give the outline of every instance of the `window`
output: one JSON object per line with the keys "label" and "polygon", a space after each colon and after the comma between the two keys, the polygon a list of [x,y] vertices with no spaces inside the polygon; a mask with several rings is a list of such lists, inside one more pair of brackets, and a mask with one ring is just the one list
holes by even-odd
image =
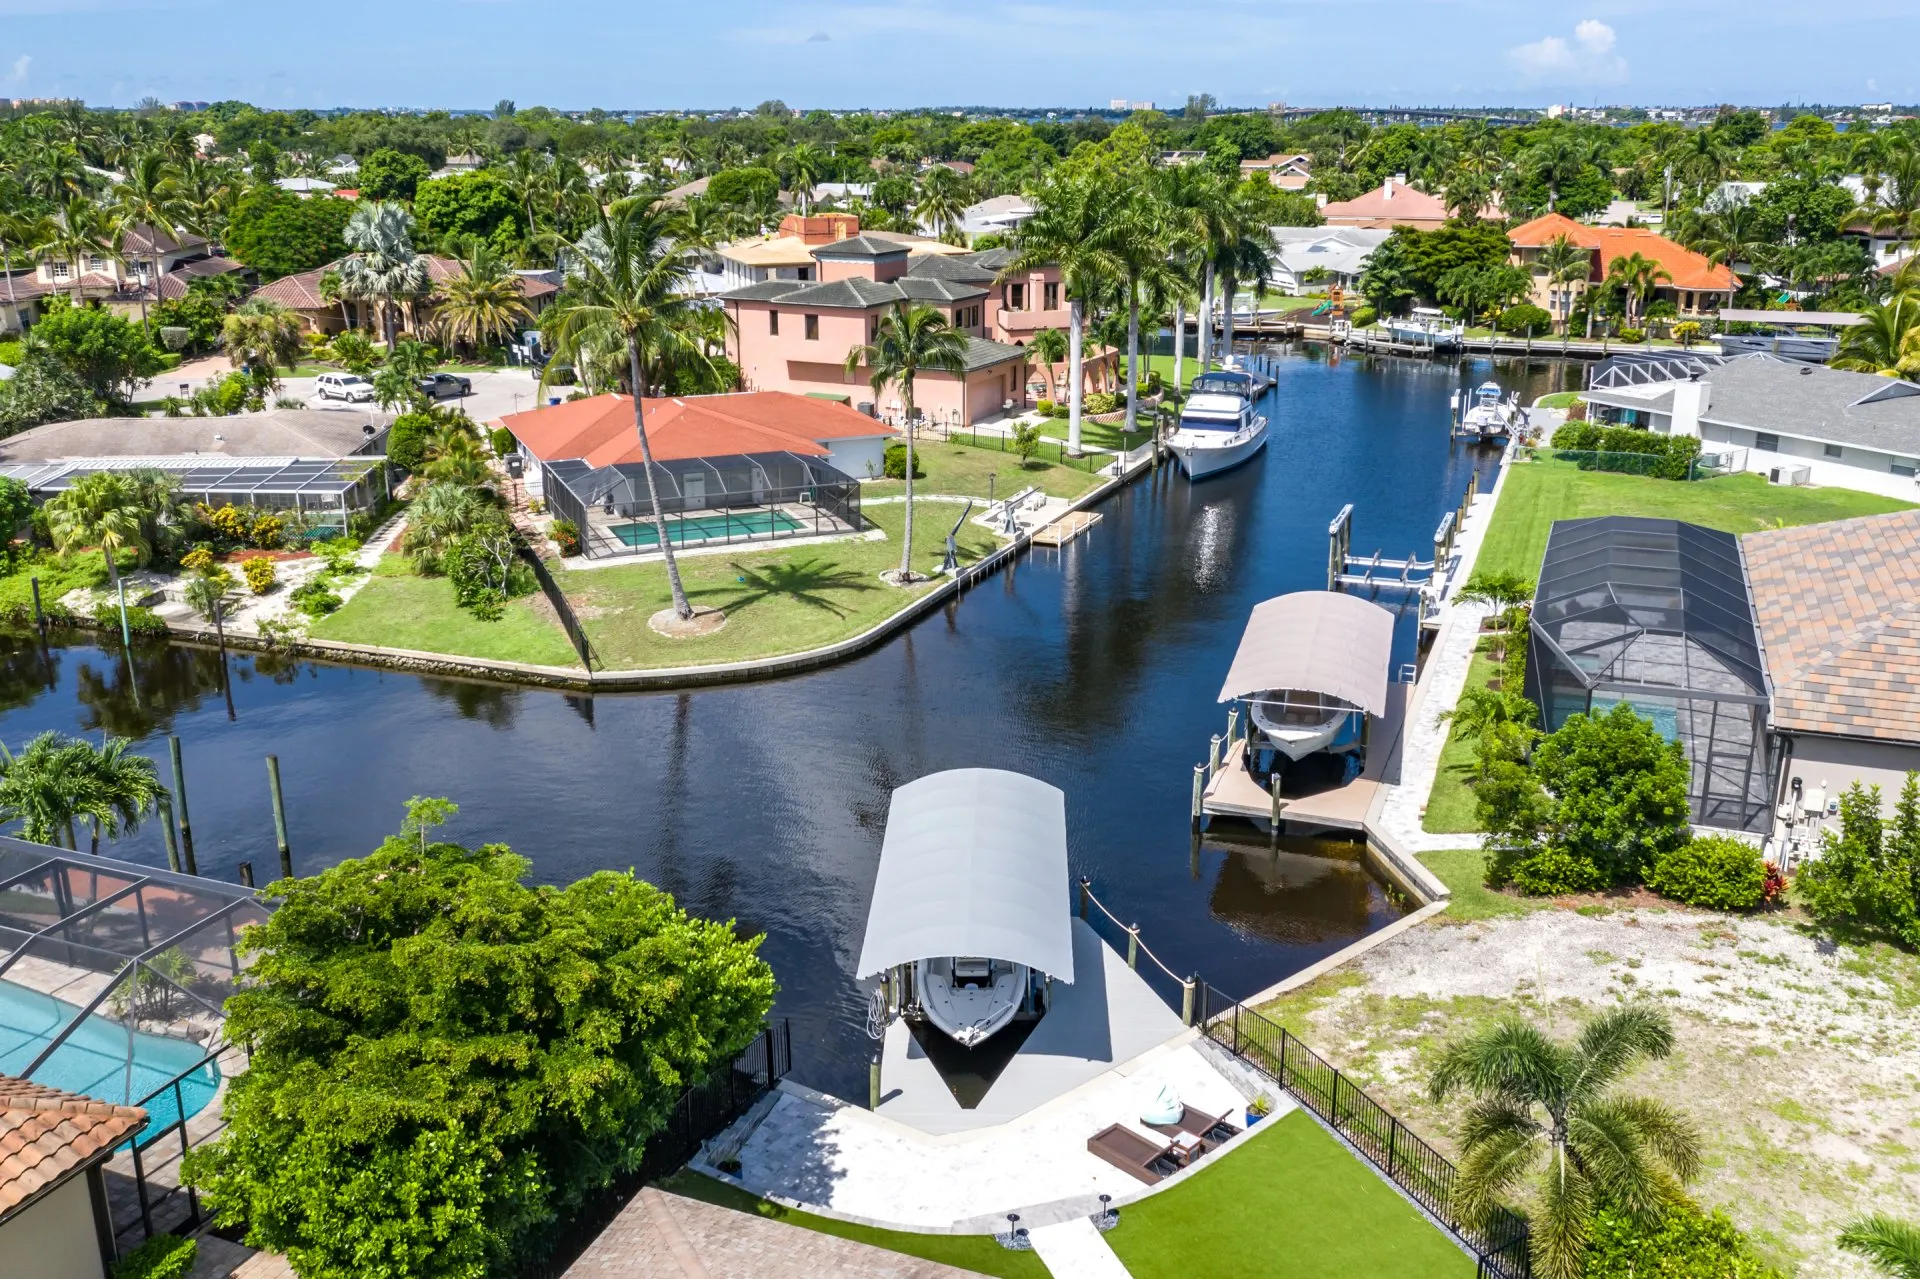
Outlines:
{"label": "window", "polygon": [[1823,446],[1824,455],[1831,458],[1839,458],[1843,456],[1843,450],[1841,446],[1829,443]]}
{"label": "window", "polygon": [[817,340],[819,336],[819,317],[815,314],[806,314],[804,318],[804,337],[808,340]]}
{"label": "window", "polygon": [[1890,468],[1893,475],[1914,478],[1920,470],[1914,461],[1905,461],[1896,459],[1892,463]]}
{"label": "window", "polygon": [[768,314],[769,325],[768,330],[770,336],[778,336],[779,332],[779,314],[777,310],[770,310]]}
{"label": "window", "polygon": [[90,256],[87,260],[87,270],[94,273],[104,272],[106,268],[106,264],[104,258],[96,255]]}
{"label": "window", "polygon": [[1010,310],[1021,311],[1026,310],[1026,298],[1027,286],[1022,283],[1008,283],[1006,290],[1005,306]]}
{"label": "window", "polygon": [[1754,447],[1763,451],[1778,452],[1780,445],[1780,438],[1776,433],[1756,432]]}
{"label": "window", "polygon": [[811,281],[813,278],[813,268],[809,267],[801,267],[797,269],[796,278],[802,281]]}
{"label": "window", "polygon": [[58,260],[51,262],[51,275],[54,280],[66,280],[69,275],[69,266],[65,261]]}
{"label": "window", "polygon": [[1055,282],[1045,282],[1043,286],[1043,310],[1055,310],[1059,308],[1059,284]]}

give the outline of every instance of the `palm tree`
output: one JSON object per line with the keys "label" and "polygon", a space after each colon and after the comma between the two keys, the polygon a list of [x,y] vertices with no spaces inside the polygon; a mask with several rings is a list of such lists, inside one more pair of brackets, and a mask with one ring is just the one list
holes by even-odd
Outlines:
{"label": "palm tree", "polygon": [[93,826],[91,852],[97,855],[103,827],[110,840],[135,832],[146,816],[157,811],[163,789],[153,759],[131,753],[132,744],[128,739],[108,736],[97,751],[84,741],[74,744],[86,752],[85,770],[89,780],[87,813]]}
{"label": "palm tree", "polygon": [[652,373],[668,358],[697,361],[706,355],[695,333],[694,303],[682,286],[695,268],[698,250],[680,240],[681,217],[676,209],[635,200],[609,216],[601,214],[593,227],[577,241],[558,240],[567,257],[568,285],[546,316],[544,330],[552,339],[556,363],[589,357],[595,349],[624,348],[636,428],[646,476],[649,504],[672,593],[674,613],[684,621],[692,618],[658,494],[643,405]]}
{"label": "palm tree", "polygon": [[1548,188],[1548,212],[1556,210],[1559,187],[1577,178],[1589,162],[1589,151],[1577,137],[1566,131],[1557,131],[1532,149],[1526,156],[1525,164]]}
{"label": "palm tree", "polygon": [[92,779],[86,756],[91,753],[87,745],[50,730],[32,738],[18,756],[0,742],[0,820],[21,822],[23,838],[33,842],[78,850],[74,819],[88,812]]}
{"label": "palm tree", "polygon": [[1485,1220],[1531,1175],[1536,1176],[1530,1235],[1534,1273],[1544,1279],[1575,1279],[1580,1274],[1594,1211],[1604,1204],[1640,1219],[1652,1218],[1680,1196],[1680,1187],[1700,1169],[1700,1138],[1691,1122],[1661,1102],[1618,1094],[1612,1086],[1643,1058],[1665,1059],[1675,1043],[1667,1013],[1649,1005],[1630,1005],[1605,1011],[1588,1023],[1571,1045],[1559,1044],[1533,1023],[1515,1014],[1447,1047],[1430,1082],[1430,1094],[1436,1103],[1461,1090],[1474,1096],[1461,1126],[1462,1156],[1453,1191],[1453,1207],[1470,1220]]}
{"label": "palm tree", "polygon": [[1127,316],[1126,339],[1127,356],[1126,421],[1128,430],[1136,424],[1139,380],[1139,319],[1142,301],[1171,293],[1168,238],[1165,224],[1153,202],[1137,197],[1108,205],[1107,220],[1096,235],[1096,250],[1109,259],[1120,276]]}
{"label": "palm tree", "polygon": [[1564,326],[1570,315],[1572,301],[1571,290],[1562,287],[1589,278],[1592,267],[1592,251],[1579,245],[1568,235],[1560,235],[1549,241],[1540,251],[1536,264],[1545,271],[1557,322]]}
{"label": "palm tree", "polygon": [[438,321],[453,342],[475,348],[506,342],[519,327],[531,322],[532,313],[524,299],[519,278],[513,275],[485,241],[476,236],[468,238],[460,247],[459,274],[440,285],[442,300],[437,312]]}
{"label": "palm tree", "polygon": [[[1166,284],[1173,298],[1174,394],[1184,394],[1185,325],[1188,305],[1194,298],[1205,259],[1208,222],[1205,211],[1221,184],[1216,177],[1199,166],[1177,165],[1154,169],[1155,197],[1165,218],[1170,270]],[[1206,325],[1201,326],[1203,350]]]}
{"label": "palm tree", "polygon": [[1216,249],[1214,264],[1224,287],[1225,304],[1222,323],[1222,349],[1231,354],[1233,339],[1233,305],[1241,279],[1259,282],[1257,288],[1261,293],[1272,271],[1274,243],[1266,215],[1266,194],[1252,184],[1243,182],[1231,187],[1225,203],[1225,236]]}
{"label": "palm tree", "polygon": [[123,472],[98,472],[84,476],[45,504],[52,541],[62,556],[92,544],[101,547],[119,603],[124,642],[130,645],[130,630],[126,619],[124,586],[119,575],[118,555],[129,552],[135,565],[143,561],[149,549],[143,527],[143,511],[136,486]]}
{"label": "palm tree", "polygon": [[877,399],[889,383],[899,383],[903,415],[902,435],[905,446],[905,519],[899,585],[910,585],[913,530],[913,443],[916,418],[913,395],[915,378],[922,369],[963,373],[969,341],[940,311],[930,305],[897,303],[878,320],[873,341],[849,351],[845,366],[849,373],[867,365],[870,384]]}
{"label": "palm tree", "polygon": [[223,324],[222,337],[232,367],[264,368],[269,371],[283,365],[290,369],[296,366],[303,349],[299,320],[296,314],[281,304],[270,299],[255,297],[243,303],[227,316]]}
{"label": "palm tree", "polygon": [[19,185],[10,178],[0,175],[0,270],[5,272],[7,284],[7,301],[10,307],[18,306],[12,269],[11,252],[18,247],[28,257],[35,255],[41,246],[55,231],[54,224],[45,215],[31,212],[25,207],[25,197]]}
{"label": "palm tree", "polygon": [[1047,267],[1057,268],[1069,305],[1069,418],[1067,452],[1081,454],[1081,425],[1084,385],[1084,350],[1087,300],[1099,292],[1112,268],[1097,239],[1108,218],[1114,195],[1105,184],[1082,178],[1063,177],[1058,172],[1049,174],[1034,192],[1035,213],[1016,230],[1013,257],[999,274],[1001,281]]}
{"label": "palm tree", "polygon": [[1878,1269],[1894,1279],[1920,1279],[1920,1226],[1882,1214],[1877,1213],[1852,1220],[1836,1240],[1841,1248],[1866,1258]]}
{"label": "palm tree", "polygon": [[486,485],[494,479],[478,437],[466,430],[443,428],[430,435],[425,444],[426,465],[422,471],[429,480],[456,484],[473,489]]}
{"label": "palm tree", "polygon": [[342,234],[345,241],[355,252],[342,261],[340,268],[344,296],[376,302],[382,306],[385,340],[391,350],[395,341],[395,305],[425,294],[432,285],[426,258],[416,253],[412,245],[413,217],[404,205],[394,202],[364,202],[357,206]]}
{"label": "palm tree", "polygon": [[916,211],[919,222],[938,238],[952,243],[963,244],[964,240],[961,230],[969,200],[968,182],[963,175],[944,165],[935,165],[922,177]]}
{"label": "palm tree", "polygon": [[1068,354],[1068,335],[1060,329],[1049,327],[1036,331],[1028,344],[1028,349],[1033,356],[1041,361],[1046,371],[1048,398],[1052,399],[1056,392],[1054,366]]}
{"label": "palm tree", "polygon": [[803,215],[811,212],[813,191],[828,168],[829,158],[822,149],[810,143],[803,142],[795,144],[783,159],[793,192],[799,197],[801,211]]}
{"label": "palm tree", "polygon": [[46,260],[67,263],[70,273],[73,303],[77,306],[83,302],[82,283],[90,257],[107,257],[120,260],[121,231],[93,201],[83,196],[71,196],[65,203],[41,246],[41,256]]}
{"label": "palm tree", "polygon": [[1672,277],[1659,263],[1636,252],[1630,255],[1617,256],[1608,265],[1607,278],[1621,289],[1626,301],[1628,325],[1637,328],[1636,321],[1652,298],[1661,281],[1671,281]]}
{"label": "palm tree", "polygon": [[455,483],[436,481],[429,484],[409,507],[404,549],[417,569],[423,571],[432,567],[447,544],[456,538],[471,532],[495,516],[497,510],[476,490]]}
{"label": "palm tree", "polygon": [[140,295],[142,326],[149,331],[147,304],[148,293],[160,300],[161,256],[159,242],[162,236],[178,240],[181,210],[170,162],[162,153],[155,151],[138,156],[128,166],[126,179],[114,189],[115,208],[124,226],[143,229],[147,239],[149,278]]}
{"label": "palm tree", "polygon": [[1920,329],[1920,294],[1901,291],[1884,304],[1874,303],[1860,308],[1861,323],[1841,330],[1832,368],[1897,376],[1899,364],[1907,354],[1906,348]]}

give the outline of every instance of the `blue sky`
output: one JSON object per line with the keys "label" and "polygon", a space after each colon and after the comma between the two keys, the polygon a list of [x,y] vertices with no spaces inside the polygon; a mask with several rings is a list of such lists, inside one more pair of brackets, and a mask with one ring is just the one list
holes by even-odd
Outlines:
{"label": "blue sky", "polygon": [[241,98],[268,106],[490,106],[500,97],[567,108],[751,105],[771,96],[805,108],[944,104],[1103,105],[1116,96],[1174,104],[1206,91],[1230,105],[1307,104],[1780,103],[1920,100],[1920,62],[1910,55],[1914,0],[1854,0],[1846,5],[1779,0],[1646,0],[1566,6],[1516,0],[1215,0],[1203,6],[1129,0],[819,0],[385,0],[0,0],[0,96],[80,96],[95,103],[129,105],[150,92],[164,100]]}

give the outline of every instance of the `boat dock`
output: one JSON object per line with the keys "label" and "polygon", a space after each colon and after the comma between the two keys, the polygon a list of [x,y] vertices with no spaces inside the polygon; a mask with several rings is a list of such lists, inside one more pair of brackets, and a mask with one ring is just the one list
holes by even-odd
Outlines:
{"label": "boat dock", "polygon": [[1455,568],[1455,544],[1461,527],[1479,492],[1478,472],[1471,472],[1460,506],[1444,515],[1434,535],[1431,559],[1423,560],[1413,551],[1404,558],[1387,558],[1379,547],[1370,555],[1360,556],[1352,554],[1353,504],[1343,506],[1330,523],[1327,589],[1364,591],[1372,595],[1382,590],[1418,593],[1421,628],[1431,630],[1439,626],[1438,600]]}
{"label": "boat dock", "polygon": [[1031,537],[1032,544],[1036,546],[1060,547],[1089,529],[1103,518],[1101,514],[1081,509],[1075,509],[1035,529]]}
{"label": "boat dock", "polygon": [[1269,823],[1277,830],[1283,823],[1355,831],[1364,831],[1366,815],[1381,784],[1398,775],[1399,749],[1413,672],[1404,667],[1398,680],[1390,685],[1386,714],[1368,717],[1366,759],[1358,776],[1343,785],[1307,796],[1287,798],[1276,789],[1263,788],[1248,772],[1243,748],[1247,726],[1237,708],[1229,713],[1227,735],[1215,737],[1208,763],[1196,767],[1196,822],[1204,826],[1208,818],[1217,816]]}

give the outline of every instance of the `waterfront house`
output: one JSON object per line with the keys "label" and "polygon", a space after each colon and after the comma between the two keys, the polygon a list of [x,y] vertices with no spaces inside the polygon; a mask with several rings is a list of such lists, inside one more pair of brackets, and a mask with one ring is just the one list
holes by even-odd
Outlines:
{"label": "waterfront house", "polygon": [[1596,369],[1584,397],[1594,420],[1701,438],[1703,452],[1718,454],[1729,469],[1760,473],[1780,483],[1836,486],[1920,501],[1920,384],[1759,354],[1674,356],[1662,359],[1616,359]]}
{"label": "waterfront house", "polygon": [[[240,262],[214,254],[207,239],[183,231],[174,236],[143,224],[124,228],[118,257],[102,249],[76,264],[61,258],[44,258],[32,268],[0,276],[0,333],[24,331],[38,321],[50,296],[74,297],[76,273],[81,301],[101,303],[118,314],[137,317],[141,305],[185,297],[192,279],[250,270]],[[158,265],[158,284],[153,278]]]}
{"label": "waterfront house", "polygon": [[815,248],[864,235],[904,247],[910,257],[963,255],[967,250],[930,237],[891,232],[863,231],[858,216],[848,212],[824,211],[806,215],[792,213],[783,217],[775,233],[741,239],[719,247],[699,265],[690,284],[693,291],[703,296],[716,295],[772,280],[814,281],[820,278],[814,254]]}
{"label": "waterfront house", "polygon": [[148,1113],[138,1106],[115,1104],[0,1074],[0,1255],[6,1256],[9,1279],[102,1279],[112,1272],[118,1257],[103,1170],[117,1147],[147,1126]]}
{"label": "waterfront house", "polygon": [[1380,188],[1366,192],[1352,200],[1319,203],[1320,212],[1327,225],[1380,229],[1404,226],[1423,231],[1437,229],[1447,222],[1449,215],[1443,200],[1408,185],[1404,174],[1386,177]]}
{"label": "waterfront house", "polygon": [[[1588,226],[1558,213],[1549,213],[1509,230],[1513,262],[1533,274],[1533,303],[1557,316],[1565,317],[1581,294],[1603,281],[1613,260],[1637,254],[1657,263],[1668,276],[1658,282],[1654,299],[1671,302],[1682,318],[1707,318],[1730,304],[1738,282],[1732,270],[1643,227]],[[1585,278],[1555,285],[1539,262],[1543,248],[1563,235],[1590,254],[1590,266]]]}
{"label": "waterfront house", "polygon": [[[321,282],[328,272],[338,271],[342,262],[338,260],[322,267],[282,278],[256,289],[252,296],[277,302],[295,312],[306,331],[331,335],[350,328],[381,330],[380,305],[368,300],[328,301],[321,296]],[[543,311],[559,288],[549,272],[517,272],[516,277],[522,297],[536,316]],[[423,254],[434,286],[460,275],[461,263],[451,258]],[[412,326],[426,324],[439,300],[437,292],[411,303]]]}
{"label": "waterfront house", "polygon": [[1276,227],[1270,229],[1277,248],[1269,281],[1272,290],[1296,296],[1333,287],[1353,290],[1373,251],[1391,235],[1390,230],[1344,226]]}
{"label": "waterfront house", "polygon": [[[860,531],[858,480],[883,473],[885,446],[898,434],[893,428],[834,401],[778,392],[645,399],[643,406],[657,492],[675,527],[669,535],[677,545],[717,541],[728,543],[805,535],[836,535]],[[498,423],[512,434],[524,459],[528,496],[544,499],[555,513],[574,522],[588,557],[646,553],[656,549],[645,467],[629,395],[606,394],[504,416]]]}

